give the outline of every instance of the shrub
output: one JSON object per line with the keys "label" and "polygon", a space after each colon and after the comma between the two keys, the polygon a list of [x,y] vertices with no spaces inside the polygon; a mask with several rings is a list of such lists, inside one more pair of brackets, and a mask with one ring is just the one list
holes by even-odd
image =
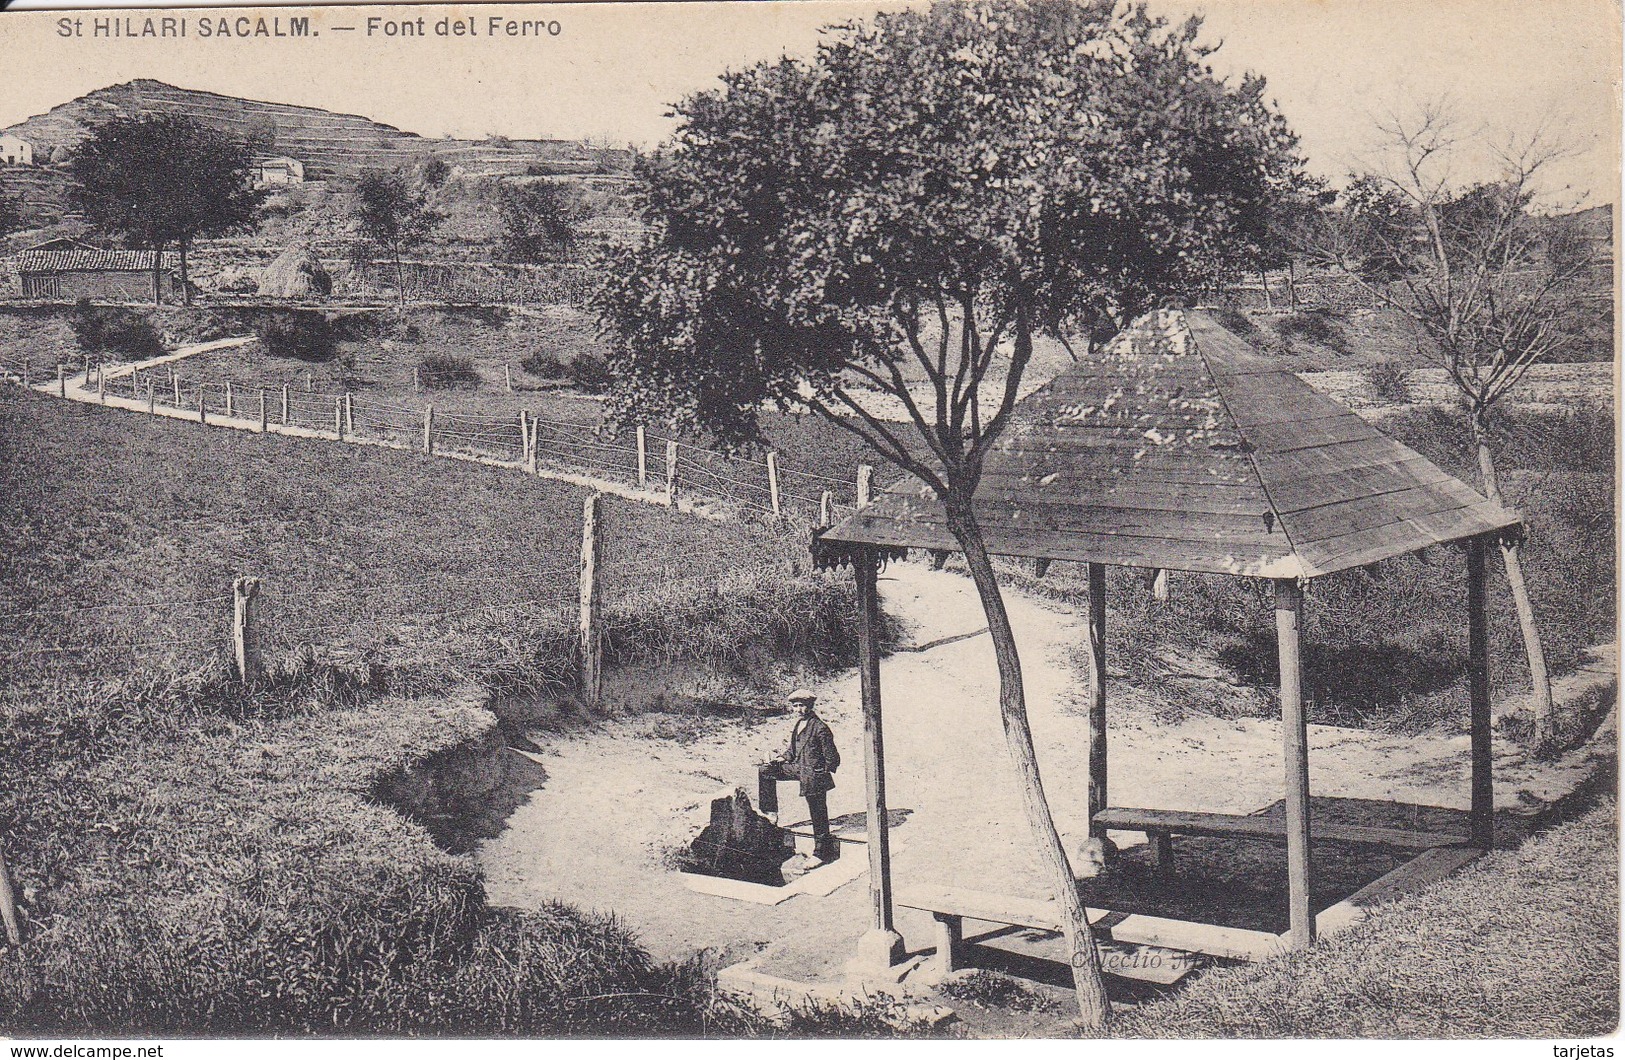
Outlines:
{"label": "shrub", "polygon": [[324,362],[332,359],[336,351],[336,337],[330,324],[322,313],[311,311],[289,310],[277,310],[267,314],[256,323],[255,332],[262,348],[272,356],[287,357],[309,362]]}
{"label": "shrub", "polygon": [[538,378],[546,380],[563,380],[570,377],[570,368],[552,352],[537,350],[527,355],[520,363],[523,370]]}
{"label": "shrub", "polygon": [[1343,353],[1349,352],[1345,337],[1337,324],[1327,313],[1319,311],[1298,311],[1282,318],[1276,323],[1276,329],[1282,337],[1288,340],[1299,340]]}
{"label": "shrub", "polygon": [[568,369],[571,382],[585,393],[603,393],[608,389],[611,379],[607,362],[597,354],[583,352],[571,362]]}
{"label": "shrub", "polygon": [[477,387],[482,380],[473,359],[467,356],[447,353],[432,353],[421,358],[419,364],[422,383],[427,388]]}
{"label": "shrub", "polygon": [[1393,360],[1384,360],[1369,367],[1365,372],[1366,383],[1382,404],[1406,404],[1411,402],[1412,398],[1407,379],[1407,374],[1400,362]]}
{"label": "shrub", "polygon": [[81,298],[69,312],[69,323],[82,350],[100,359],[100,355],[114,355],[133,358],[156,356],[164,351],[163,342],[149,315],[143,312],[115,306],[99,306]]}

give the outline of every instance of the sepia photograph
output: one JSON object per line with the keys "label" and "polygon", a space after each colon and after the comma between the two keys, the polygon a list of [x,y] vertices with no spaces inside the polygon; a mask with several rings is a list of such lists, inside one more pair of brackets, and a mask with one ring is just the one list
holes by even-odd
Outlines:
{"label": "sepia photograph", "polygon": [[[690,2],[24,9],[0,15],[0,505],[0,1029],[13,1057],[186,1057],[188,1040],[743,1039],[1096,1039],[1524,1040],[1527,1056],[1610,1056],[1620,1017],[1617,394],[1622,15],[1617,0],[694,0]],[[148,1044],[119,1054],[71,1051],[102,1039]]]}

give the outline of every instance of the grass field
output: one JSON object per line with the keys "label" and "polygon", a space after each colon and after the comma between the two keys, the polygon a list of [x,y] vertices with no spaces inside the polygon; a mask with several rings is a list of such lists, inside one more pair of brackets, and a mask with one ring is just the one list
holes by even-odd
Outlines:
{"label": "grass field", "polygon": [[[338,660],[395,688],[421,688],[470,679],[501,686],[545,685],[559,679],[559,664],[539,649],[556,650],[575,618],[582,489],[505,470],[356,446],[241,434],[22,395],[0,394],[0,530],[11,545],[0,560],[0,625],[7,642],[0,670],[11,684],[26,686],[74,675],[184,674],[220,664],[226,643],[232,579],[241,575],[262,578],[273,654],[291,658],[310,645],[318,659]],[[723,590],[744,600],[781,598],[801,614],[733,632],[748,639],[784,629],[810,651],[821,651],[825,605],[782,589],[805,545],[749,524],[708,522],[610,496],[603,501],[604,596],[610,614],[647,628],[646,607],[678,627]],[[611,642],[635,657],[638,639],[621,635],[611,617]],[[797,634],[798,621],[820,636]]]}
{"label": "grass field", "polygon": [[1613,1034],[1619,1022],[1619,856],[1616,803],[1610,795],[1578,819],[1538,834],[1516,849],[1495,852],[1447,880],[1381,908],[1350,932],[1321,942],[1314,950],[1252,965],[1212,970],[1166,999],[1141,1005],[1121,1014],[1111,1032],[1114,1037],[1199,1038],[1222,1037],[1310,1038],[1363,1037],[1390,1039],[1471,1038],[1585,1039]]}

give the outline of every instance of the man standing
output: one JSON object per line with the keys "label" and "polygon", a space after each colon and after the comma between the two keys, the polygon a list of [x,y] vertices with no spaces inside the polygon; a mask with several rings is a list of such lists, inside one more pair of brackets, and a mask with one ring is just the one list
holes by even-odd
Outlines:
{"label": "man standing", "polygon": [[778,813],[776,783],[782,780],[799,781],[801,795],[807,802],[813,826],[815,842],[814,856],[823,861],[832,861],[839,857],[839,848],[830,831],[826,793],[834,787],[833,773],[839,769],[840,759],[830,728],[815,712],[816,696],[804,689],[798,689],[788,697],[792,706],[799,710],[798,718],[785,751],[771,761],[759,767],[759,807],[765,813]]}

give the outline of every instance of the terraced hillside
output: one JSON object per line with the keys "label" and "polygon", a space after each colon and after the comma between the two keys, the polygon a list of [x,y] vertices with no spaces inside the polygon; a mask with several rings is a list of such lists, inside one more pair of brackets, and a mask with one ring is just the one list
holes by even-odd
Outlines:
{"label": "terraced hillside", "polygon": [[318,180],[353,175],[363,168],[411,165],[433,154],[474,174],[552,173],[557,174],[596,174],[614,169],[625,161],[624,152],[594,148],[569,140],[522,140],[476,141],[426,138],[358,115],[336,113],[317,108],[245,99],[170,85],[156,80],[138,79],[91,92],[1,131],[32,142],[37,157],[49,158],[59,145],[72,149],[96,122],[115,116],[183,114],[223,129],[244,141],[255,135],[269,141],[269,151],[298,158],[305,163],[307,179]]}

